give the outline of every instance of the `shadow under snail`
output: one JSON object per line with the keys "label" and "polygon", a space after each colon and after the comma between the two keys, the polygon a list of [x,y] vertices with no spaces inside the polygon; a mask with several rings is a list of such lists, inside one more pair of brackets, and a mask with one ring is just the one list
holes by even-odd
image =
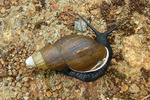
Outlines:
{"label": "shadow under snail", "polygon": [[64,74],[69,76],[74,77],[83,81],[87,82],[96,80],[98,78],[104,74],[107,69],[111,59],[112,55],[112,49],[107,39],[107,37],[109,34],[110,33],[124,22],[127,20],[122,21],[121,23],[114,27],[110,30],[106,32],[102,33],[98,32],[97,30],[78,14],[78,15],[94,32],[94,33],[96,36],[95,40],[90,38],[90,37],[79,35],[71,35],[63,37],[55,42],[54,44],[50,45],[48,45],[37,51],[31,56],[26,60],[26,65],[34,67],[36,67],[44,69],[49,69],[56,70]]}

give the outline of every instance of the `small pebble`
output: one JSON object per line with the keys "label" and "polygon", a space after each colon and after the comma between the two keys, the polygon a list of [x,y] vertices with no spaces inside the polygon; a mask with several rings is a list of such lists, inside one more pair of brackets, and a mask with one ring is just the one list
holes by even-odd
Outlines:
{"label": "small pebble", "polygon": [[119,7],[116,13],[116,14],[120,14],[123,8],[121,7]]}
{"label": "small pebble", "polygon": [[18,74],[18,76],[16,78],[17,81],[21,80],[20,74]]}
{"label": "small pebble", "polygon": [[3,15],[6,11],[6,9],[4,8],[3,9],[2,7],[1,12]]}
{"label": "small pebble", "polygon": [[55,98],[59,96],[58,95],[56,92],[53,92],[53,95]]}
{"label": "small pebble", "polygon": [[102,100],[106,100],[105,96],[102,94],[101,93],[100,97]]}
{"label": "small pebble", "polygon": [[5,0],[4,3],[4,4],[8,9],[10,6],[10,2]]}
{"label": "small pebble", "polygon": [[7,82],[4,82],[4,86],[8,86],[9,81],[5,81]]}
{"label": "small pebble", "polygon": [[120,93],[122,94],[123,92],[121,89]]}
{"label": "small pebble", "polygon": [[7,75],[7,73],[4,69],[0,68],[0,77],[8,76]]}
{"label": "small pebble", "polygon": [[117,65],[117,63],[116,59],[113,58],[111,61],[111,64]]}
{"label": "small pebble", "polygon": [[11,66],[8,66],[8,69],[11,70]]}
{"label": "small pebble", "polygon": [[12,100],[11,97],[12,96],[6,96],[5,100]]}
{"label": "small pebble", "polygon": [[8,75],[11,76],[12,76],[12,71],[10,70],[8,70]]}
{"label": "small pebble", "polygon": [[118,100],[118,98],[113,98],[113,100]]}
{"label": "small pebble", "polygon": [[129,89],[130,92],[132,93],[136,93],[140,92],[140,91],[139,87],[135,84],[132,84]]}
{"label": "small pebble", "polygon": [[121,88],[122,91],[126,92],[128,89],[128,85],[124,84]]}
{"label": "small pebble", "polygon": [[33,3],[38,3],[40,1],[36,0],[32,0]]}
{"label": "small pebble", "polygon": [[21,87],[23,85],[19,82],[17,82],[16,85],[17,87]]}
{"label": "small pebble", "polygon": [[0,78],[0,82],[4,81],[2,80],[4,79]]}
{"label": "small pebble", "polygon": [[3,92],[3,90],[0,90],[0,94],[4,93]]}
{"label": "small pebble", "polygon": [[98,13],[100,12],[99,9],[93,9],[95,10],[91,10],[91,14],[94,15],[100,14]]}
{"label": "small pebble", "polygon": [[119,78],[115,78],[115,84],[119,83]]}
{"label": "small pebble", "polygon": [[29,97],[25,96],[24,95],[24,100],[29,100]]}
{"label": "small pebble", "polygon": [[55,91],[56,89],[56,87],[52,87],[52,90]]}
{"label": "small pebble", "polygon": [[21,80],[24,82],[28,82],[29,81],[29,77],[25,77]]}
{"label": "small pebble", "polygon": [[8,77],[7,79],[8,81],[12,81],[13,79],[13,77]]}
{"label": "small pebble", "polygon": [[57,86],[56,87],[57,90],[61,89],[62,85],[61,87],[61,84]]}
{"label": "small pebble", "polygon": [[24,85],[24,86],[28,88],[30,86],[29,83],[25,82]]}
{"label": "small pebble", "polygon": [[21,91],[22,89],[22,93],[23,91],[25,93],[28,89],[26,87],[22,87]]}
{"label": "small pebble", "polygon": [[18,96],[17,94],[17,99],[21,99],[22,97],[22,92],[19,92]]}
{"label": "small pebble", "polygon": [[0,1],[0,5],[4,5],[3,1],[4,2],[5,1],[1,0]]}
{"label": "small pebble", "polygon": [[16,77],[17,76],[17,72],[14,68],[13,70],[12,73],[13,71],[13,76]]}
{"label": "small pebble", "polygon": [[16,83],[15,85],[15,82],[12,82],[12,86],[15,87]]}
{"label": "small pebble", "polygon": [[150,46],[148,46],[149,51],[150,50]]}
{"label": "small pebble", "polygon": [[22,74],[23,72],[23,70],[21,68],[19,71],[19,74]]}
{"label": "small pebble", "polygon": [[49,98],[50,97],[52,96],[52,93],[49,91],[47,91],[46,94]]}
{"label": "small pebble", "polygon": [[86,31],[87,30],[86,27],[86,23],[84,21],[78,20],[80,21],[75,21],[75,23],[74,28],[82,32]]}

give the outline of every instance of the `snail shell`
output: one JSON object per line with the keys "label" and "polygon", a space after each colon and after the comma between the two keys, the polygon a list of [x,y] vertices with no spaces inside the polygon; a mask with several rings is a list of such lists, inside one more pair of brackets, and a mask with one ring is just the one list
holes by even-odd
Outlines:
{"label": "snail shell", "polygon": [[[57,41],[52,45],[48,45],[36,52],[30,57],[26,60],[26,64],[28,65],[35,66],[39,68],[46,69],[60,70],[65,68],[68,67],[73,70],[75,71],[82,72],[87,72],[96,71],[93,69],[97,69],[97,71],[99,66],[100,68],[101,63],[108,54],[108,49],[103,46],[96,41],[86,36],[72,35],[67,36],[63,37]],[[30,63],[29,61],[30,59]]]}

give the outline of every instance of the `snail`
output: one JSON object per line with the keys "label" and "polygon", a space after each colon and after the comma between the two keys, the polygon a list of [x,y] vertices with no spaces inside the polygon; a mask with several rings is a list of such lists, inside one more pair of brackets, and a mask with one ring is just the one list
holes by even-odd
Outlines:
{"label": "snail", "polygon": [[97,30],[78,14],[77,15],[93,30],[96,37],[97,38],[93,39],[89,37],[81,35],[73,35],[65,36],[56,41],[54,44],[46,46],[32,54],[31,56],[26,59],[26,65],[34,67],[36,67],[44,69],[50,69],[55,70],[66,75],[77,78],[78,79],[87,82],[93,81],[95,80],[104,74],[107,69],[111,59],[112,55],[112,49],[107,39],[107,37],[109,34],[110,33],[119,26],[127,20],[122,21],[121,23],[114,27],[110,30],[104,33],[101,33],[97,31]]}

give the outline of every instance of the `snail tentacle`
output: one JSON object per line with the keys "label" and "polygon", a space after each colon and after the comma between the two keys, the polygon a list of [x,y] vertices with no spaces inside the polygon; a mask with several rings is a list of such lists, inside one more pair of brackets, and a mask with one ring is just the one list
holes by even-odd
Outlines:
{"label": "snail tentacle", "polygon": [[89,27],[96,33],[93,33],[97,36],[101,33],[99,32],[90,24],[82,17],[78,14],[77,14]]}
{"label": "snail tentacle", "polygon": [[122,22],[115,26],[111,29],[110,30],[103,33],[104,34],[107,36],[114,30],[126,21],[128,19],[123,20]]}

